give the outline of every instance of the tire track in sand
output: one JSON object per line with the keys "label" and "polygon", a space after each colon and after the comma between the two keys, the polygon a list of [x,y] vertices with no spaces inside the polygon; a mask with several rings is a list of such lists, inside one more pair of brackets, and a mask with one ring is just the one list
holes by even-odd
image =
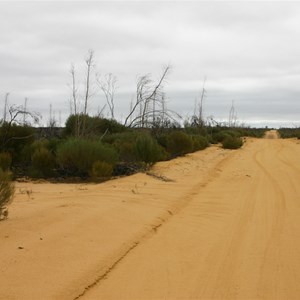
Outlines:
{"label": "tire track in sand", "polygon": [[[145,240],[147,240],[157,233],[160,228],[165,224],[170,221],[173,216],[179,213],[188,206],[191,201],[198,195],[199,191],[209,183],[220,175],[221,169],[229,160],[233,159],[234,153],[230,153],[228,152],[226,156],[219,161],[212,169],[208,170],[207,174],[204,179],[199,182],[192,187],[173,207],[168,209],[165,213],[157,218],[158,221],[149,229],[141,234],[133,240],[127,243],[126,246],[119,250],[118,255],[116,255],[109,265],[91,280],[91,283],[84,288],[73,300],[77,300],[83,297],[90,290],[94,287],[100,284],[102,280],[105,280],[110,273],[136,248]],[[165,178],[160,175],[159,176],[155,175],[155,177],[160,177]]]}
{"label": "tire track in sand", "polygon": [[[266,247],[264,251],[262,262],[259,273],[258,298],[264,298],[264,295],[270,293],[270,285],[272,285],[269,278],[268,274],[272,274],[273,271],[273,277],[277,277],[277,274],[274,274],[274,261],[280,256],[279,249],[279,245],[281,244],[283,228],[284,228],[286,214],[286,201],[285,194],[279,182],[264,165],[262,159],[258,156],[263,153],[263,150],[257,152],[254,156],[254,160],[257,165],[265,175],[265,178],[269,183],[276,195],[273,200],[273,221],[271,230]],[[278,155],[282,149],[282,144],[280,144],[278,149],[278,144],[276,151],[276,158]],[[276,272],[279,272],[278,268]]]}

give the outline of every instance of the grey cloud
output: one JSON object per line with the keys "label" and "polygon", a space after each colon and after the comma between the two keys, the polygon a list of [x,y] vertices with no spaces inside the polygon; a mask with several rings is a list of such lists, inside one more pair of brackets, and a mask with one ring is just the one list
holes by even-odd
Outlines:
{"label": "grey cloud", "polygon": [[[11,101],[22,102],[24,97],[29,97],[32,106],[46,113],[50,102],[66,116],[68,112],[68,101],[70,94],[68,86],[70,62],[75,62],[78,78],[82,80],[84,69],[83,61],[88,49],[94,49],[98,72],[102,74],[112,72],[119,77],[119,92],[116,97],[119,116],[126,114],[131,98],[134,94],[136,78],[139,74],[152,73],[155,79],[161,73],[161,65],[171,63],[173,67],[166,88],[171,107],[187,115],[192,113],[194,99],[201,89],[203,78],[207,77],[207,91],[206,110],[208,115],[214,115],[220,119],[226,119],[232,99],[236,101],[241,118],[255,123],[261,120],[272,123],[287,120],[297,120],[300,108],[299,101],[300,62],[298,58],[300,49],[300,3],[294,2],[146,2],[71,2],[0,2],[0,94],[12,92]],[[92,113],[103,104],[104,99],[98,90],[90,107]]]}

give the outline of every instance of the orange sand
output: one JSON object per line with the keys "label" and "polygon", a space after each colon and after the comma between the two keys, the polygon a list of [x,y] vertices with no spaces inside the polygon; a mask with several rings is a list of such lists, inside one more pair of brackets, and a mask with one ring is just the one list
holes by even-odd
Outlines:
{"label": "orange sand", "polygon": [[167,162],[157,163],[150,172],[156,176],[140,174],[99,184],[81,184],[16,183],[16,198],[11,205],[9,219],[0,223],[0,299],[198,299],[300,299],[300,143],[295,140],[265,139],[261,140],[249,139],[242,149],[231,151],[214,147]]}

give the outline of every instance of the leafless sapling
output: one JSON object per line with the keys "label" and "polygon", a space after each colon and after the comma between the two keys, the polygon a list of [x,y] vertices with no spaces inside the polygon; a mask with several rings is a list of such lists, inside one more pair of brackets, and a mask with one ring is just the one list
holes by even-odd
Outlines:
{"label": "leafless sapling", "polygon": [[100,88],[104,94],[108,108],[109,108],[110,114],[111,119],[115,119],[114,111],[115,109],[114,96],[115,98],[115,92],[117,88],[117,78],[112,73],[108,73],[107,75],[106,73],[104,80],[102,80],[98,79],[97,81]]}
{"label": "leafless sapling", "polygon": [[[166,80],[167,75],[170,71],[170,67],[168,64],[163,70],[162,74],[157,83],[153,86],[153,81],[150,74],[147,74],[139,77],[137,81],[136,93],[136,97],[135,101],[132,105],[129,113],[125,119],[124,125],[130,127],[147,127],[152,124],[155,119],[155,115],[162,112],[162,99],[163,87]],[[148,120],[152,117],[152,122]],[[137,115],[135,115],[137,111],[139,111]]]}

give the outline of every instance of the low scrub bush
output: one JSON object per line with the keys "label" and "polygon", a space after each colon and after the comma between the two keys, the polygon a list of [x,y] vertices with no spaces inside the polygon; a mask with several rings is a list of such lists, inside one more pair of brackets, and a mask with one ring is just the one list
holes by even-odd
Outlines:
{"label": "low scrub bush", "polygon": [[266,130],[266,128],[240,128],[239,131],[241,136],[247,137],[251,137],[260,138],[264,137]]}
{"label": "low scrub bush", "polygon": [[12,157],[10,153],[6,152],[2,152],[1,154],[0,152],[0,168],[4,171],[6,171],[10,169],[12,162]]}
{"label": "low scrub bush", "polygon": [[32,167],[31,172],[30,172],[32,177],[45,178],[49,177],[53,175],[53,170],[55,166],[55,158],[51,152],[47,149],[43,147],[36,149],[32,156]]}
{"label": "low scrub bush", "polygon": [[196,136],[192,136],[193,144],[193,151],[197,151],[205,149],[209,144],[207,139],[203,136],[199,136],[195,135]]}
{"label": "low scrub bush", "polygon": [[7,206],[12,200],[14,193],[15,190],[13,182],[11,180],[11,173],[7,171],[2,171],[4,170],[0,169],[0,221],[6,219],[8,215],[8,211]]}
{"label": "low scrub bush", "polygon": [[123,132],[127,129],[116,121],[103,118],[96,116],[92,116],[81,114],[75,115],[70,115],[66,122],[66,126],[64,132],[65,136],[78,136],[79,134],[83,134],[90,137],[103,135],[105,133],[114,133]]}
{"label": "low scrub bush", "polygon": [[135,149],[135,144],[137,137],[137,133],[135,132],[130,131],[128,132],[120,133],[109,135],[108,135],[102,140],[112,145],[116,150],[118,154],[119,158],[121,162],[132,162],[136,161]]}
{"label": "low scrub bush", "polygon": [[216,133],[213,133],[212,136],[212,143],[223,143],[224,140],[229,137],[233,137],[236,138],[241,136],[241,135],[238,131],[228,130],[222,130],[224,131],[220,131]]}
{"label": "low scrub bush", "polygon": [[93,164],[92,169],[90,172],[90,176],[93,180],[97,181],[100,180],[104,180],[110,177],[111,177],[113,170],[113,165],[105,162],[103,161],[95,161]]}
{"label": "low scrub bush", "polygon": [[75,139],[71,138],[66,141],[58,146],[57,153],[57,160],[59,164],[64,170],[67,174],[75,176],[87,176],[92,169],[93,164],[97,161],[104,161],[112,165],[116,163],[118,156],[115,149],[110,145],[104,144],[100,141],[87,140],[83,139]]}
{"label": "low scrub bush", "polygon": [[56,138],[52,138],[48,140],[48,144],[47,149],[48,149],[52,152],[51,153],[55,154],[57,151],[58,146],[62,143],[62,139]]}
{"label": "low scrub bush", "polygon": [[156,139],[159,145],[166,149],[167,149],[168,145],[168,135],[166,134],[161,134],[157,136]]}
{"label": "low scrub bush", "polygon": [[9,125],[5,122],[0,128],[0,132],[1,148],[1,152],[7,152],[11,153],[12,157],[13,164],[16,163],[20,163],[23,161],[23,157],[21,155],[23,148],[31,144],[34,140],[34,128],[27,126],[20,126],[15,124]]}
{"label": "low scrub bush", "polygon": [[235,137],[229,136],[223,140],[222,145],[224,149],[236,149],[240,148],[243,144],[243,140],[239,137]]}
{"label": "low scrub bush", "polygon": [[171,155],[173,157],[183,155],[189,153],[193,151],[193,141],[191,137],[185,133],[181,131],[174,131],[169,134],[169,135],[167,139],[167,150]]}
{"label": "low scrub bush", "polygon": [[148,134],[147,133],[143,133],[138,136],[135,143],[134,149],[136,156],[137,160],[140,161],[147,163],[154,163],[165,158],[166,154],[164,150],[157,142],[157,141]]}
{"label": "low scrub bush", "polygon": [[280,137],[285,139],[286,138],[296,138],[300,139],[300,128],[280,128],[278,131],[280,135]]}
{"label": "low scrub bush", "polygon": [[225,138],[231,136],[229,135],[225,132],[216,132],[218,133],[213,133],[211,139],[211,143],[215,144],[220,143],[222,143]]}
{"label": "low scrub bush", "polygon": [[47,148],[48,150],[49,144],[49,140],[45,139],[39,139],[35,141],[31,144],[32,153],[33,152],[35,152],[33,151],[43,148]]}

